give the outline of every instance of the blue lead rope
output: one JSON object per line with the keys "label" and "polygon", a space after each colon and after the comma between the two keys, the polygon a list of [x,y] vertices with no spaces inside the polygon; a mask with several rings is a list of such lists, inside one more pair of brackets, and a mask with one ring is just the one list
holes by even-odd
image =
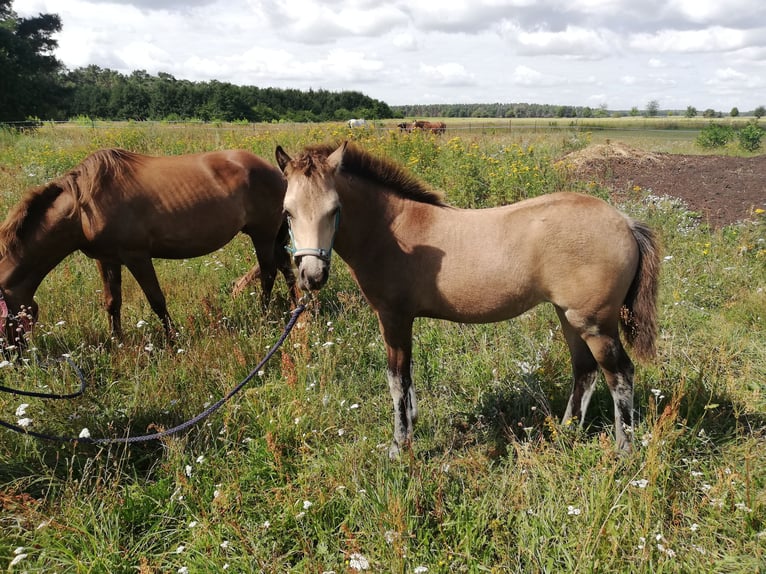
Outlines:
{"label": "blue lead rope", "polygon": [[[177,433],[187,429],[204,419],[216,411],[243,388],[262,368],[282,345],[294,327],[299,316],[307,307],[303,304],[299,304],[294,310],[281,336],[258,364],[241,382],[215,403],[193,418],[174,427],[156,433],[138,436],[117,438],[68,437],[51,435],[40,433],[0,420],[0,426],[22,434],[45,440],[65,443],[104,444],[130,444],[157,440]],[[69,395],[50,395],[7,389],[7,391],[28,396],[40,396],[53,399],[77,397],[85,390],[85,379],[81,370],[71,361],[67,359],[68,363],[74,368],[78,378],[81,382],[80,390]]]}

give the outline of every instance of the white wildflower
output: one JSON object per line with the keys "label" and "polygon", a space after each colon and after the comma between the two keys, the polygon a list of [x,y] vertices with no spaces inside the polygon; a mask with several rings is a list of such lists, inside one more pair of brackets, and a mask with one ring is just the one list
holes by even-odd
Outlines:
{"label": "white wildflower", "polygon": [[350,405],[349,409],[352,410],[358,409],[361,406],[357,403],[353,403],[355,404]]}
{"label": "white wildflower", "polygon": [[184,545],[180,545],[176,548],[175,552],[176,554],[180,554],[184,552],[186,548],[185,547]]}
{"label": "white wildflower", "polygon": [[197,457],[196,461],[198,464],[202,463],[205,459],[204,455],[201,455]]}
{"label": "white wildflower", "polygon": [[581,513],[581,509],[570,505],[568,507],[568,515],[580,515]]}
{"label": "white wildflower", "polygon": [[147,322],[143,320],[139,320],[136,325],[136,327],[140,329],[141,328],[142,328],[149,324]]}
{"label": "white wildflower", "polygon": [[29,406],[29,404],[25,403],[21,403],[15,412],[16,417],[23,417],[26,413],[26,411]]}
{"label": "white wildflower", "polygon": [[225,540],[220,544],[220,548],[225,550],[226,549],[229,547],[229,541]]}
{"label": "white wildflower", "polygon": [[428,572],[428,568],[425,566],[418,566],[414,568],[413,573],[416,574],[425,574]]}
{"label": "white wildflower", "polygon": [[80,431],[79,435],[79,438],[90,438],[91,436],[89,429],[86,427]]}
{"label": "white wildflower", "polygon": [[10,366],[11,366],[12,363],[10,361],[4,360],[2,361],[0,361],[0,368],[4,368]]}
{"label": "white wildflower", "polygon": [[191,521],[188,526],[191,529],[195,528],[198,524],[198,521],[194,520],[196,521]]}
{"label": "white wildflower", "polygon": [[190,465],[186,465],[185,468],[185,475],[190,478],[192,475],[192,466]]}
{"label": "white wildflower", "polygon": [[296,520],[298,520],[302,519],[305,515],[306,513],[303,511],[302,511],[297,514],[296,515]]}
{"label": "white wildflower", "polygon": [[352,553],[349,557],[349,568],[356,570],[365,570],[369,569],[369,562],[364,556],[359,553]]}
{"label": "white wildflower", "polygon": [[178,568],[177,573],[180,574],[188,574],[189,572],[189,568],[185,566]]}
{"label": "white wildflower", "polygon": [[306,500],[303,501],[303,506],[304,510],[308,510],[314,504],[310,501]]}
{"label": "white wildflower", "polygon": [[641,489],[646,488],[649,482],[647,479],[640,479],[636,480],[630,481],[630,485]]}
{"label": "white wildflower", "polygon": [[18,426],[23,427],[21,428],[26,428],[30,426],[32,422],[32,418],[22,418],[17,421]]}
{"label": "white wildflower", "polygon": [[735,504],[735,508],[738,510],[743,511],[748,513],[752,512],[752,509],[745,505],[745,504],[741,502]]}
{"label": "white wildflower", "polygon": [[271,525],[271,524],[269,520],[265,520],[262,524],[262,528],[265,529],[269,529]]}
{"label": "white wildflower", "polygon": [[697,523],[693,523],[690,527],[690,530],[693,532],[697,532],[699,529],[700,528],[698,524]]}

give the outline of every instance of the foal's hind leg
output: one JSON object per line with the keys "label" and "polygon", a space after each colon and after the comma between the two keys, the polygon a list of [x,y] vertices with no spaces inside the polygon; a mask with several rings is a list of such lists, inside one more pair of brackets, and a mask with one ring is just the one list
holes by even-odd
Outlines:
{"label": "foal's hind leg", "polygon": [[121,338],[122,334],[121,321],[121,306],[122,302],[121,287],[121,272],[122,268],[121,264],[109,263],[101,260],[97,260],[97,266],[103,283],[104,303],[105,308],[109,316],[111,331],[114,337]]}
{"label": "foal's hind leg", "polygon": [[616,324],[612,333],[586,336],[587,343],[603,372],[614,402],[615,422],[615,437],[618,450],[631,451],[631,444],[633,409],[633,388],[634,366],[624,349],[617,333]]}
{"label": "foal's hind leg", "polygon": [[573,419],[579,422],[580,426],[584,426],[584,418],[598,378],[598,364],[588,346],[579,333],[567,320],[564,313],[561,309],[555,308],[561,322],[563,332],[569,348],[573,373],[573,386],[566,410],[562,420],[563,425],[569,424]]}
{"label": "foal's hind leg", "polygon": [[618,335],[617,318],[609,324],[604,322],[600,324],[590,320],[586,320],[571,311],[565,312],[557,308],[572,357],[574,377],[574,387],[563,421],[580,416],[581,423],[592,394],[597,375],[594,363],[598,365],[603,372],[614,402],[616,447],[620,450],[631,451],[631,444],[633,397],[633,384],[634,366],[624,349]]}

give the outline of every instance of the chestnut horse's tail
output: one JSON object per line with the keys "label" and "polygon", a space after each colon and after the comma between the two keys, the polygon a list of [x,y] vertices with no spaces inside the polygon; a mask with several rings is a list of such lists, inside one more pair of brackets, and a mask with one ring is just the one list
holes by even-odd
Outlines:
{"label": "chestnut horse's tail", "polygon": [[626,340],[633,349],[638,359],[650,359],[656,355],[657,317],[657,297],[660,266],[660,247],[655,234],[650,228],[641,222],[631,221],[630,227],[639,249],[639,265],[635,276],[626,296],[620,318]]}

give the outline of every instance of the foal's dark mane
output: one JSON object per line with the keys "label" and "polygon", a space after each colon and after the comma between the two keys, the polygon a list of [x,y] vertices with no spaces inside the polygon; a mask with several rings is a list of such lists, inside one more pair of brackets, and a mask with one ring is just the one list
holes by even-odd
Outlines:
{"label": "foal's dark mane", "polygon": [[[341,167],[342,171],[348,174],[373,181],[389,189],[398,196],[420,202],[441,206],[445,205],[443,193],[430,187],[390,159],[374,156],[353,143],[349,143],[344,153]],[[310,176],[313,171],[322,167],[326,159],[339,146],[332,144],[319,144],[306,147],[303,153],[294,160],[295,167],[303,172],[306,176]]]}
{"label": "foal's dark mane", "polygon": [[99,150],[88,156],[79,164],[63,175],[45,184],[28,190],[19,202],[10,211],[5,220],[0,226],[0,257],[19,249],[22,236],[28,227],[36,224],[58,196],[65,192],[71,194],[74,200],[72,215],[77,211],[81,203],[92,199],[107,182],[124,182],[130,178],[133,166],[139,161],[142,156],[122,149]]}

